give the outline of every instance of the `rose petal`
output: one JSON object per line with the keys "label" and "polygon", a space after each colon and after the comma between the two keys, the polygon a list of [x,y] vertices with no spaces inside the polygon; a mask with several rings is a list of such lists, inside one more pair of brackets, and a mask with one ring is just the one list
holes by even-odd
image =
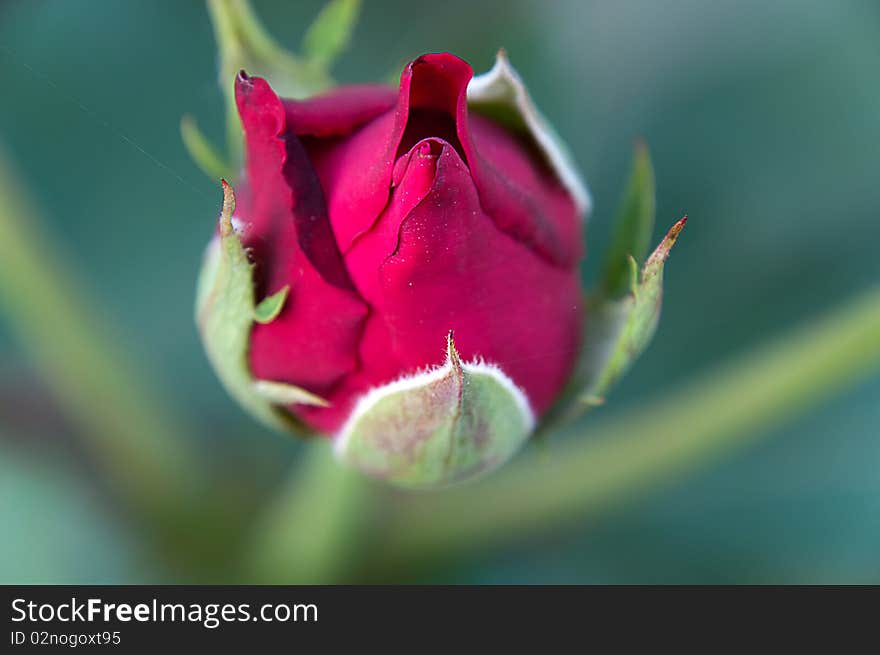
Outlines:
{"label": "rose petal", "polygon": [[252,331],[250,356],[252,372],[256,378],[293,384],[326,398],[340,379],[357,368],[357,347],[367,309],[352,287],[327,219],[322,190],[302,145],[296,137],[288,133],[284,106],[265,80],[240,75],[236,84],[236,96],[246,138],[246,182],[241,185],[236,216],[244,225],[242,239],[257,264],[258,298],[275,292],[290,284],[289,295],[279,315],[268,324],[255,324]]}
{"label": "rose petal", "polygon": [[488,119],[467,114],[467,86],[474,73],[466,62],[448,53],[424,55],[410,63],[402,73],[396,108],[377,118],[339,145],[333,144],[328,148],[309,148],[327,195],[328,211],[340,249],[345,253],[358,237],[371,229],[387,201],[393,168],[398,157],[424,138],[440,138],[456,148],[467,164],[479,193],[482,206],[501,229],[526,244],[556,266],[571,267],[582,255],[581,226],[575,201],[543,159],[532,152],[524,141]]}
{"label": "rose petal", "polygon": [[288,128],[295,134],[316,137],[344,136],[394,107],[397,99],[397,92],[389,86],[381,85],[352,85],[338,88],[329,92],[304,100],[283,100]]}
{"label": "rose petal", "polygon": [[[551,264],[520,241],[500,230],[484,210],[469,171],[452,144],[428,139],[408,154],[407,172],[374,229],[346,254],[346,261],[359,290],[374,309],[368,322],[383,321],[385,330],[367,329],[374,338],[361,342],[363,371],[379,371],[381,362],[392,360],[403,373],[442,363],[444,354],[436,345],[452,328],[463,359],[482,358],[496,364],[525,390],[537,413],[548,408],[570,373],[579,344],[580,324],[580,293],[577,273]],[[426,192],[430,168],[434,168],[433,180]]]}

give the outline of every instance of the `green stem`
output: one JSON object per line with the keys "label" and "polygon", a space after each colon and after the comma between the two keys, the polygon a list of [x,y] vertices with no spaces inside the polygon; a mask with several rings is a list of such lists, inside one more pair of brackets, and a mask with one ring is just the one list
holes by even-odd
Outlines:
{"label": "green stem", "polygon": [[398,565],[431,556],[445,556],[468,548],[483,547],[588,516],[651,486],[702,465],[735,448],[743,448],[776,426],[880,369],[880,287],[876,287],[815,324],[800,329],[628,414],[587,428],[566,442],[550,442],[543,451],[525,454],[505,471],[485,481],[431,497],[415,496],[400,499],[400,508],[391,520],[378,560]]}
{"label": "green stem", "polygon": [[114,318],[85,294],[76,274],[53,245],[43,234],[38,218],[8,164],[0,158],[0,311],[42,372],[58,402],[81,429],[81,436],[113,487],[133,510],[155,516],[177,510],[201,481],[195,459],[187,449],[187,429],[146,386],[143,369],[128,360],[118,339],[110,330]]}
{"label": "green stem", "polygon": [[[208,0],[207,5],[210,13],[219,55],[219,83],[223,94],[226,107],[226,144],[229,158],[235,168],[240,165],[242,159],[241,126],[238,118],[233,81],[237,71],[235,68],[239,61],[243,61],[247,58],[243,53],[244,48],[236,23],[240,3],[236,0]],[[266,47],[264,43],[260,42],[261,46]]]}
{"label": "green stem", "polygon": [[250,74],[264,76],[270,81],[275,91],[284,97],[304,98],[331,87],[333,83],[328,73],[322,66],[295,56],[283,48],[268,32],[257,17],[248,0],[208,0],[207,5],[213,26],[219,55],[219,81],[226,105],[227,144],[230,163],[237,169],[242,160],[242,132],[235,101],[234,80],[239,70],[244,69]]}
{"label": "green stem", "polygon": [[294,475],[261,518],[247,565],[248,582],[271,583],[326,584],[340,581],[358,540],[358,531],[366,517],[371,496],[369,484],[359,475],[340,466],[333,456],[329,441],[320,440],[308,445],[309,452]]}

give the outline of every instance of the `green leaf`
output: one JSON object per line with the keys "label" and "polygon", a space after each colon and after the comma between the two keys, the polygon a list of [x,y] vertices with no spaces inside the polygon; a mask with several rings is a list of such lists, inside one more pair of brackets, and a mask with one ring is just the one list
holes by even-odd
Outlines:
{"label": "green leaf", "polygon": [[337,454],[342,460],[368,474],[401,486],[413,488],[436,488],[468,479],[497,468],[517,451],[534,430],[534,416],[523,393],[499,369],[485,364],[460,362],[450,333],[447,342],[447,361],[442,367],[374,389],[361,399],[337,439]]}
{"label": "green leaf", "polygon": [[303,53],[312,63],[327,67],[343,52],[349,42],[358,17],[360,6],[360,0],[332,0],[325,5],[305,34],[302,44]]}
{"label": "green leaf", "polygon": [[184,115],[181,120],[181,135],[185,148],[196,165],[208,176],[214,180],[229,177],[233,170],[224,157],[199,129],[193,117],[189,115]]}
{"label": "green leaf", "polygon": [[234,191],[223,179],[224,200],[220,220],[220,235],[211,242],[206,253],[197,291],[196,315],[206,352],[218,376],[230,394],[248,411],[267,425],[285,430],[304,431],[303,427],[273,399],[258,391],[249,367],[248,356],[250,334],[255,316],[253,267],[241,242],[231,225],[235,204]]}
{"label": "green leaf", "polygon": [[654,174],[648,150],[644,143],[639,143],[635,149],[631,174],[615,223],[614,233],[605,260],[602,284],[604,294],[610,298],[618,298],[626,294],[630,289],[631,270],[630,257],[634,258],[637,264],[641,262],[647,253],[654,225],[655,207],[655,187]]}
{"label": "green leaf", "polygon": [[256,307],[254,311],[254,320],[259,323],[264,324],[270,323],[280,314],[289,292],[289,285],[286,285],[279,291],[263,299]]}

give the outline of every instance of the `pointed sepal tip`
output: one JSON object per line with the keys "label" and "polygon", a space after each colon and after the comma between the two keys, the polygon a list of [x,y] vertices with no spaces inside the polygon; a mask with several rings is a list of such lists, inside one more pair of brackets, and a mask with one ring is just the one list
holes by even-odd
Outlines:
{"label": "pointed sepal tip", "polygon": [[336,439],[336,453],[342,461],[372,476],[408,488],[436,488],[470,479],[496,468],[509,459],[525,442],[535,427],[535,418],[525,394],[496,366],[480,362],[465,362],[460,359],[451,331],[447,337],[446,361],[440,367],[403,378],[373,389],[362,397]]}

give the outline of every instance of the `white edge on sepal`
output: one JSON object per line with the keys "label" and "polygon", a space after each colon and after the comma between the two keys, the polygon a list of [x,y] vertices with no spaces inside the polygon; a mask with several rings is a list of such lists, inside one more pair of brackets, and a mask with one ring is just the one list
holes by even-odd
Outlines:
{"label": "white edge on sepal", "polygon": [[471,362],[462,362],[462,368],[465,372],[473,374],[483,374],[493,378],[511,394],[518,408],[529,433],[533,432],[537,424],[536,416],[523,390],[495,364],[479,360],[475,360]]}
{"label": "white edge on sepal", "polygon": [[[447,358],[443,365],[413,374],[403,376],[387,384],[371,389],[361,396],[353,410],[334,440],[334,449],[337,457],[343,457],[355,427],[368,412],[384,398],[398,392],[419,388],[442,379],[451,373],[458,358],[450,338],[447,347]],[[537,425],[536,417],[524,392],[496,365],[480,360],[459,363],[464,372],[490,376],[509,392],[519,410],[528,433],[532,433]]]}
{"label": "white edge on sepal", "polygon": [[468,102],[506,102],[511,104],[519,113],[531,135],[539,146],[561,182],[572,196],[582,217],[586,218],[592,208],[592,198],[572,157],[547,120],[540,112],[532,100],[522,79],[510,63],[504,49],[498,51],[495,63],[489,71],[472,78],[467,89]]}

